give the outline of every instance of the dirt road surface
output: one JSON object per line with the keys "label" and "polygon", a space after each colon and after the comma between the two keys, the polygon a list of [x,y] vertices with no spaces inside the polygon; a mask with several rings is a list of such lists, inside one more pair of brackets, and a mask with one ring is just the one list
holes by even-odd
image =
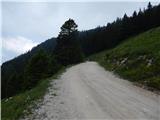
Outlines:
{"label": "dirt road surface", "polygon": [[121,79],[117,77],[111,73],[106,71],[95,62],[86,62],[74,66],[67,69],[65,73],[63,73],[59,79],[52,82],[48,93],[44,97],[43,102],[39,103],[38,108],[34,109],[32,115],[26,117],[26,119],[47,120],[53,120],[72,119],[77,120],[81,119],[85,120],[92,119],[97,119],[116,120],[114,119],[123,120],[160,120],[160,96],[148,91],[133,85],[131,82]]}

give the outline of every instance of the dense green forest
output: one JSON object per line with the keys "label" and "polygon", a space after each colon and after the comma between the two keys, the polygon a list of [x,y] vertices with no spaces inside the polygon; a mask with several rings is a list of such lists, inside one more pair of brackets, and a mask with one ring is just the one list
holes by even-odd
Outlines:
{"label": "dense green forest", "polygon": [[143,10],[143,12],[140,8],[139,12],[134,11],[132,16],[128,16],[125,14],[123,18],[119,18],[111,23],[109,23],[105,26],[96,28],[91,30],[83,31],[78,31],[77,26],[74,20],[70,19],[63,24],[61,28],[61,32],[59,34],[57,38],[52,38],[34,48],[30,51],[13,59],[2,64],[1,69],[2,67],[2,99],[8,97],[12,96],[28,89],[30,89],[36,85],[40,79],[50,76],[55,73],[59,70],[61,66],[70,64],[74,64],[83,61],[83,57],[91,55],[100,51],[110,49],[120,44],[120,43],[128,38],[153,28],[160,26],[160,5],[155,6],[153,7],[149,2],[147,9]]}
{"label": "dense green forest", "polygon": [[147,9],[143,10],[142,12],[141,8],[138,13],[135,11],[134,11],[132,16],[128,17],[126,13],[123,17],[124,18],[117,18],[114,22],[106,24],[108,25],[103,27],[98,27],[94,29],[80,32],[79,37],[79,41],[81,42],[82,48],[84,52],[87,56],[101,51],[107,49],[113,48],[114,47],[123,41],[132,36],[134,36],[138,34],[148,30],[152,28],[160,26],[160,5],[153,7],[152,7],[151,3],[149,3]]}

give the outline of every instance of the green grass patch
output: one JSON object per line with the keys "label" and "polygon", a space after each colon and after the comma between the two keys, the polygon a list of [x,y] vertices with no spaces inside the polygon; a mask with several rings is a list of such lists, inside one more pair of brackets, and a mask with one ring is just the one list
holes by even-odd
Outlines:
{"label": "green grass patch", "polygon": [[37,86],[30,90],[26,91],[25,92],[9,98],[7,99],[3,99],[1,102],[1,119],[4,120],[16,120],[21,117],[25,115],[23,114],[30,114],[31,107],[32,108],[36,106],[36,101],[40,100],[44,96],[50,85],[50,81],[57,78],[63,71],[64,73],[65,68],[62,68],[59,72],[51,77],[40,81]]}
{"label": "green grass patch", "polygon": [[109,50],[90,56],[89,59],[96,61],[108,70],[112,71],[119,75],[121,77],[132,81],[137,82],[150,87],[160,90],[160,27],[158,27],[150,30],[137,36],[131,38],[125,41],[113,49]]}

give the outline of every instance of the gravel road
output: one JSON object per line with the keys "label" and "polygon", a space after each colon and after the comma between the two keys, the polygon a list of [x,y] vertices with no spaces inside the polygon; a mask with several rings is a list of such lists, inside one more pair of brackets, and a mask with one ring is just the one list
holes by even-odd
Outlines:
{"label": "gravel road", "polygon": [[160,120],[160,96],[148,91],[133,85],[131,82],[121,79],[117,77],[111,73],[106,71],[95,62],[86,62],[74,66],[67,69],[65,73],[63,73],[59,79],[52,82],[48,93],[44,96],[44,100],[40,103],[39,103],[37,108],[33,110],[33,114],[26,117],[26,120],[34,119],[39,120],[47,120],[78,119],[88,120],[89,119],[107,119],[111,120],[116,119],[129,120]]}

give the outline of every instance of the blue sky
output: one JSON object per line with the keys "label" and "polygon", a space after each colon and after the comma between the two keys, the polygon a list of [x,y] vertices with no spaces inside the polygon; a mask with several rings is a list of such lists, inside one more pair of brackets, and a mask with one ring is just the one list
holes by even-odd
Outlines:
{"label": "blue sky", "polygon": [[[2,51],[2,63],[17,56],[29,50],[34,46],[52,37],[56,37],[60,30],[61,25],[68,19],[73,18],[78,25],[78,30],[85,30],[105,25],[109,22],[111,22],[118,17],[122,17],[126,12],[130,17],[135,9],[136,11],[147,6],[148,2],[75,2],[77,3],[69,2],[19,2],[16,0],[18,2],[1,2],[1,15],[0,17],[2,21],[1,28],[2,32],[1,33],[2,47],[1,45]],[[151,2],[154,5],[159,3]]]}

